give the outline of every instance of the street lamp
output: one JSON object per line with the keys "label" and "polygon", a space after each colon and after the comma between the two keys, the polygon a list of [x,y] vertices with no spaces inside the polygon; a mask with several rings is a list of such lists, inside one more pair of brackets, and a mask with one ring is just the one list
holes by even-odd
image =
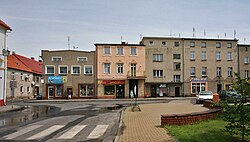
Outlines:
{"label": "street lamp", "polygon": [[4,105],[6,105],[7,91],[7,85],[6,87],[7,83],[7,56],[9,56],[10,52],[9,50],[6,50],[5,47],[2,51],[2,53],[4,57],[4,85],[3,89],[4,89],[3,93]]}

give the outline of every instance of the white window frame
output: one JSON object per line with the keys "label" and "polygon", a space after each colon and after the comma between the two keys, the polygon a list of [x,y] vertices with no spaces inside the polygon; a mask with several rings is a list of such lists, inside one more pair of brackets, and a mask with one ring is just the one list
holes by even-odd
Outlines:
{"label": "white window frame", "polygon": [[249,57],[244,57],[244,64],[249,64]]}
{"label": "white window frame", "polygon": [[[72,65],[71,68],[71,74],[73,75],[77,75],[81,74],[81,66],[79,65]],[[79,67],[79,73],[74,73],[73,67],[74,68],[75,67]]]}
{"label": "white window frame", "polygon": [[[117,47],[117,55],[123,55],[124,54],[123,47]],[[119,51],[119,49],[120,49],[120,50]]]}
{"label": "white window frame", "polygon": [[82,62],[87,62],[88,58],[86,57],[77,57],[77,61]]}
{"label": "white window frame", "polygon": [[206,51],[202,51],[201,55],[201,59],[202,61],[206,61],[207,59],[207,52]]}
{"label": "white window frame", "polygon": [[154,45],[154,41],[149,41],[149,46],[153,46]]}
{"label": "white window frame", "polygon": [[206,42],[201,42],[201,48],[206,48]]}
{"label": "white window frame", "polygon": [[179,47],[180,46],[180,42],[178,41],[174,41],[174,47]]}
{"label": "white window frame", "polygon": [[153,62],[163,62],[163,54],[153,54]]}
{"label": "white window frame", "polygon": [[[64,75],[62,74],[68,74],[68,66],[66,65],[59,65],[58,68],[58,74]],[[61,73],[61,67],[66,67],[67,68],[67,72],[65,73]]]}
{"label": "white window frame", "polygon": [[181,62],[175,62],[173,63],[174,67],[174,70],[177,71],[181,70]]}
{"label": "white window frame", "polygon": [[110,55],[111,53],[111,48],[109,47],[104,47],[103,50],[103,54],[106,55]]}
{"label": "white window frame", "polygon": [[217,78],[218,76],[222,76],[222,68],[220,67],[216,67],[216,74]]}
{"label": "white window frame", "polygon": [[52,59],[53,62],[58,62],[62,61],[62,57],[60,56],[53,56]]}
{"label": "white window frame", "polygon": [[23,93],[24,91],[24,87],[22,86],[20,86],[20,92]]}
{"label": "white window frame", "polygon": [[[103,66],[103,73],[106,74],[111,74],[111,63],[104,63]],[[107,66],[106,67],[106,65],[107,65]]]}
{"label": "white window frame", "polygon": [[228,77],[232,77],[233,75],[233,67],[228,67]]}
{"label": "white window frame", "polygon": [[227,48],[232,48],[232,43],[230,42],[228,43],[227,44]]}
{"label": "white window frame", "polygon": [[[92,75],[93,73],[93,69],[93,65],[84,65],[84,74],[87,75]],[[86,73],[86,67],[91,67],[91,71],[92,71],[91,73]]]}
{"label": "white window frame", "polygon": [[[45,74],[55,74],[55,65],[45,65]],[[54,68],[53,73],[48,73],[47,67],[48,68],[49,67],[53,67]]]}
{"label": "white window frame", "polygon": [[221,42],[216,42],[216,48],[221,48]]}
{"label": "white window frame", "polygon": [[202,67],[202,71],[200,72],[202,72],[202,76],[207,76],[207,67]]}
{"label": "white window frame", "polygon": [[117,69],[116,73],[117,71],[117,74],[123,74],[124,72],[124,64],[122,63],[117,63],[116,65]]}
{"label": "white window frame", "polygon": [[130,55],[137,55],[137,48],[135,47],[131,47],[130,50]]}
{"label": "white window frame", "polygon": [[190,51],[190,60],[195,60],[195,51]]}
{"label": "white window frame", "polygon": [[194,67],[190,67],[190,75],[191,77],[195,77],[196,75],[196,68]]}
{"label": "white window frame", "polygon": [[11,79],[15,79],[16,77],[15,78],[16,74],[15,76],[16,73],[15,72],[11,72]]}
{"label": "white window frame", "polygon": [[156,78],[163,78],[164,74],[163,75],[163,70],[153,70],[153,77]]}
{"label": "white window frame", "polygon": [[[172,81],[176,82],[180,82],[181,80],[181,76],[180,75],[174,75],[173,78],[174,80]],[[178,78],[176,77],[178,76]]]}
{"label": "white window frame", "polygon": [[245,78],[249,78],[249,70],[245,70]]}
{"label": "white window frame", "polygon": [[193,41],[190,42],[190,47],[195,47],[195,42]]}
{"label": "white window frame", "polygon": [[221,59],[221,52],[220,51],[216,51],[216,61],[220,61]]}
{"label": "white window frame", "polygon": [[22,73],[20,73],[20,78],[23,82],[24,80],[24,74]]}
{"label": "white window frame", "polygon": [[228,61],[232,61],[233,59],[233,57],[232,52],[227,52],[227,59]]}

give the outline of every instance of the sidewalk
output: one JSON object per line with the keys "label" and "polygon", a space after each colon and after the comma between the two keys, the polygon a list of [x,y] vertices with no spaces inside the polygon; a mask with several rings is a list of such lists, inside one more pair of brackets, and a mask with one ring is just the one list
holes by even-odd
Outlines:
{"label": "sidewalk", "polygon": [[13,107],[12,109],[12,105],[7,105],[5,106],[0,106],[0,113],[6,112],[15,111],[19,110],[23,108],[24,107],[20,106],[13,105]]}
{"label": "sidewalk", "polygon": [[123,128],[122,126],[123,131],[121,133],[119,140],[121,142],[169,142],[167,141],[173,142],[175,141],[167,132],[164,128],[161,127],[161,114],[172,114],[172,113],[176,114],[203,111],[207,110],[207,108],[205,108],[199,105],[195,105],[191,104],[190,100],[174,100],[167,103],[166,103],[144,104],[140,105],[141,111],[136,111],[132,112],[130,107],[129,107],[124,111],[122,120],[123,122]]}

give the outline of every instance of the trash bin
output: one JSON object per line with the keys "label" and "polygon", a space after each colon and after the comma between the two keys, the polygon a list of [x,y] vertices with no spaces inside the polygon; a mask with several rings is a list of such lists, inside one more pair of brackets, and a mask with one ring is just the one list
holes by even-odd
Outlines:
{"label": "trash bin", "polygon": [[219,102],[219,94],[218,93],[214,93],[213,96],[213,102]]}

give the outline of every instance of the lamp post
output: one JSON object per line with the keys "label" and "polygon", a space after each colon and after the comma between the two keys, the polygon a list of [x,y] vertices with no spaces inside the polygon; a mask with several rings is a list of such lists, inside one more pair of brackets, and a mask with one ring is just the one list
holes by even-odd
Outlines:
{"label": "lamp post", "polygon": [[3,87],[4,85],[3,89],[4,89],[3,93],[4,105],[6,105],[7,88],[6,84],[7,86],[7,57],[10,53],[10,51],[5,49],[5,47],[2,51],[4,58],[4,83]]}

